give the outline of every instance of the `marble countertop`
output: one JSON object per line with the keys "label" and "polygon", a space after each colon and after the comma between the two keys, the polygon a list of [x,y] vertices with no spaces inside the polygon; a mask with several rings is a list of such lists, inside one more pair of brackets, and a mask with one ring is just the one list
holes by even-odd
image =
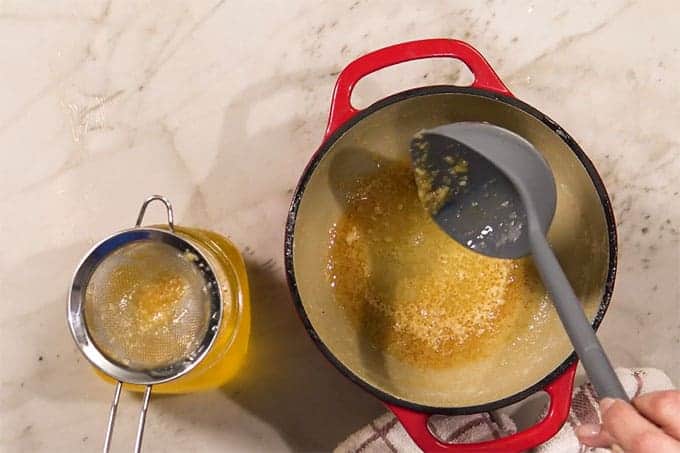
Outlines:
{"label": "marble countertop", "polygon": [[[238,379],[219,392],[153,399],[145,439],[146,451],[245,451],[328,450],[385,409],[345,379],[324,360],[307,337],[291,307],[283,273],[282,236],[290,195],[303,168],[322,138],[334,79],[345,64],[365,53],[392,43],[426,37],[455,37],[469,41],[485,55],[511,90],[518,96],[551,116],[574,136],[598,167],[612,196],[619,227],[620,265],[613,305],[602,326],[602,340],[619,366],[659,366],[680,384],[680,137],[680,13],[674,0],[448,1],[415,2],[403,1],[153,1],[86,0],[63,2],[0,2],[0,157],[0,336],[0,452],[97,451],[101,445],[112,388],[92,375],[68,333],[65,318],[66,289],[78,260],[96,240],[133,223],[142,198],[160,192],[173,200],[178,221],[226,233],[246,254],[253,294],[253,333],[249,361]],[[397,90],[434,83],[461,83],[466,79],[455,62],[424,61],[382,71],[359,84],[354,101],[361,107]],[[129,452],[133,441],[140,398],[123,395],[113,447]]]}

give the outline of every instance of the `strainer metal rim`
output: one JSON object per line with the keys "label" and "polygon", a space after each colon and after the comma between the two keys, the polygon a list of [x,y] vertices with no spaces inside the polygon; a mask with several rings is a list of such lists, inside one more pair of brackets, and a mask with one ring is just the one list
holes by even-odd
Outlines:
{"label": "strainer metal rim", "polygon": [[[222,288],[216,276],[215,270],[203,252],[186,240],[171,232],[163,229],[134,227],[113,234],[94,245],[85,255],[77,267],[69,289],[67,319],[71,333],[81,352],[90,363],[105,374],[120,382],[142,385],[152,385],[167,382],[183,376],[200,363],[213,346],[218,334],[222,320],[223,302]],[[85,292],[90,279],[97,266],[114,251],[133,242],[144,240],[157,241],[171,246],[179,251],[188,251],[197,257],[197,263],[202,269],[205,280],[210,283],[210,311],[206,333],[197,349],[197,354],[192,358],[163,367],[147,370],[134,370],[121,365],[110,359],[98,349],[90,336],[84,320],[84,312]]]}

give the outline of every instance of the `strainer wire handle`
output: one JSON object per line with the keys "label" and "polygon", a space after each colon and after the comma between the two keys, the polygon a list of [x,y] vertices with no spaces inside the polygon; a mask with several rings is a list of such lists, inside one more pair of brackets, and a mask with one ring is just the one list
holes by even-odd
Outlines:
{"label": "strainer wire handle", "polygon": [[141,451],[142,441],[146,418],[147,413],[151,394],[152,387],[151,385],[147,385],[145,390],[142,409],[141,409],[135,446],[134,453],[140,453]]}
{"label": "strainer wire handle", "polygon": [[140,227],[142,223],[147,207],[151,202],[156,201],[161,201],[165,205],[167,213],[167,221],[170,231],[174,232],[174,218],[173,209],[171,204],[169,200],[165,197],[161,195],[153,195],[144,200],[139,212],[136,222],[135,226]]}
{"label": "strainer wire handle", "polygon": [[111,439],[120,396],[122,387],[122,382],[118,381],[115,387],[113,400],[112,400],[105,439],[103,450],[104,453],[108,453],[110,449]]}
{"label": "strainer wire handle", "polygon": [[[114,425],[123,382],[118,381],[115,387],[113,400],[112,401],[105,440],[103,450],[104,453],[109,453]],[[152,389],[152,385],[147,385],[144,393],[142,409],[141,409],[137,433],[134,450],[135,453],[140,453],[141,449],[146,418]]]}

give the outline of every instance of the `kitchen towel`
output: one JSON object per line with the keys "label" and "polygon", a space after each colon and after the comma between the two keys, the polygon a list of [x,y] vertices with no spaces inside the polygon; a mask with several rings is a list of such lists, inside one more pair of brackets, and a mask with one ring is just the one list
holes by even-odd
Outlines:
{"label": "kitchen towel", "polygon": [[[430,429],[441,439],[454,443],[481,442],[517,433],[516,423],[509,415],[499,412],[459,416],[432,416],[429,421]],[[365,427],[353,434],[335,449],[336,453],[407,453],[421,451],[412,441],[394,415],[388,413],[378,418]],[[567,421],[562,428],[552,439],[532,450],[536,453],[604,453],[610,450],[585,447],[579,443],[574,432],[575,427],[584,423],[600,423],[600,412],[590,384],[586,383],[574,389],[571,410]],[[654,368],[631,369],[620,368],[616,370],[628,395],[632,397],[649,392],[674,388],[670,378],[663,372]],[[538,412],[536,420],[544,415]]]}

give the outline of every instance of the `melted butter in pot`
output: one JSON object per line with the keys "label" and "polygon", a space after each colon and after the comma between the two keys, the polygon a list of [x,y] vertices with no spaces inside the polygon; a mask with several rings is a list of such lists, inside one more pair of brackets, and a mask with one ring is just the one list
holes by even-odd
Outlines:
{"label": "melted butter in pot", "polygon": [[356,180],[348,190],[344,214],[330,232],[327,274],[335,299],[371,348],[387,353],[417,366],[438,368],[452,366],[460,361],[483,355],[501,341],[514,338],[517,330],[531,328],[531,322],[547,310],[548,299],[530,260],[504,260],[486,257],[469,250],[449,238],[431,219],[419,200],[412,170],[407,163],[381,164],[374,175]]}

